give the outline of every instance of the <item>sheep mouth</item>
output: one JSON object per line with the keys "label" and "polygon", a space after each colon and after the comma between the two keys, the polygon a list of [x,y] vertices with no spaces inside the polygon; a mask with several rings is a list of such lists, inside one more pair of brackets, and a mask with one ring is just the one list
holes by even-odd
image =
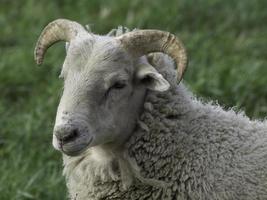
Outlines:
{"label": "sheep mouth", "polygon": [[93,140],[93,137],[91,137],[91,138],[87,140],[89,141],[83,141],[79,143],[74,141],[75,142],[70,142],[63,145],[60,145],[60,149],[62,152],[63,153],[69,156],[75,157],[73,156],[78,156],[82,153],[88,148],[89,148],[89,147]]}

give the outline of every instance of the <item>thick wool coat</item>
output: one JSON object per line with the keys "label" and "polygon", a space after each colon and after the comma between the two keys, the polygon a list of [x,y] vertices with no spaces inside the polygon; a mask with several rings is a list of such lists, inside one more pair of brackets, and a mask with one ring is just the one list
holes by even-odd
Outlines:
{"label": "thick wool coat", "polygon": [[94,199],[130,199],[134,200],[151,199],[177,199],[181,200],[186,199],[204,200],[209,199],[240,199],[244,200],[267,199],[267,125],[265,121],[251,120],[242,113],[238,113],[231,109],[227,111],[218,105],[196,99],[183,83],[177,86],[175,79],[174,66],[169,57],[157,53],[150,56],[150,63],[161,72],[170,83],[172,87],[167,92],[161,93],[148,91],[144,104],[144,109],[137,124],[136,128],[129,139],[121,149],[92,148],[79,157],[72,157],[64,156],[64,172],[66,176],[71,199],[83,200]]}

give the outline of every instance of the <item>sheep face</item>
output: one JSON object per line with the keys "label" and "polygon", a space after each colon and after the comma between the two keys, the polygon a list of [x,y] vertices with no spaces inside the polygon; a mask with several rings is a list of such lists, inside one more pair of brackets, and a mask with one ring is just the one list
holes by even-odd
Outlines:
{"label": "sheep face", "polygon": [[57,19],[48,24],[42,32],[37,42],[34,53],[37,64],[42,64],[46,50],[52,45],[59,41],[64,41],[68,42],[66,59],[65,59],[60,77],[64,78],[64,91],[58,108],[53,137],[53,144],[55,148],[70,156],[78,155],[83,152],[89,147],[109,144],[116,148],[120,146],[129,136],[134,128],[139,114],[142,109],[145,94],[147,90],[164,91],[169,88],[169,84],[156,69],[147,62],[145,55],[152,52],[160,52],[165,53],[173,58],[177,66],[178,84],[181,79],[186,68],[187,58],[185,49],[181,41],[173,35],[167,32],[155,30],[139,30],[116,36],[99,36],[88,32],[83,26],[76,22],[65,19]]}
{"label": "sheep face", "polygon": [[146,89],[161,91],[167,90],[170,84],[147,62],[145,57],[138,58],[134,58],[125,50],[121,46],[113,37],[96,36],[92,39],[91,37],[79,38],[71,42],[67,49],[67,55],[65,59],[60,77],[64,78],[64,90],[58,108],[54,130],[53,139],[53,146],[57,149],[68,155],[73,156],[78,155],[88,148],[94,146],[108,144],[118,147],[129,137],[134,128],[143,103]]}

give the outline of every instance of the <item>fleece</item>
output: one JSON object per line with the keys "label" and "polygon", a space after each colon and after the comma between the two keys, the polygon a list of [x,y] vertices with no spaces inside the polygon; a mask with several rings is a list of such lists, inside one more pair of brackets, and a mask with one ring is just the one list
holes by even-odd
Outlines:
{"label": "fleece", "polygon": [[122,147],[114,149],[107,146],[93,147],[78,157],[63,156],[64,162],[64,173],[66,177],[70,199],[83,200],[110,199],[153,200],[159,199],[170,200],[176,199],[183,200],[205,200],[209,199],[242,200],[267,199],[267,126],[266,121],[252,120],[245,116],[243,112],[237,112],[232,109],[226,110],[214,103],[198,99],[188,90],[184,83],[176,84],[175,78],[174,65],[170,58],[160,53],[154,53],[149,56],[150,63],[161,72],[171,85],[170,89],[163,93],[148,91],[144,103],[143,111],[132,134]]}

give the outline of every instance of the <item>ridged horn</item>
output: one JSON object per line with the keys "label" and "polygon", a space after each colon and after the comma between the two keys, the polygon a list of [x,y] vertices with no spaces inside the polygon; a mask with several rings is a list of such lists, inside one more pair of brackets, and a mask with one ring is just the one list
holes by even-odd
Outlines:
{"label": "ridged horn", "polygon": [[35,47],[34,53],[34,57],[36,62],[38,65],[42,64],[44,57],[45,54],[47,49],[54,44],[59,41],[64,41],[69,42],[74,38],[81,32],[86,32],[86,31],[83,27],[83,26],[76,22],[65,19],[58,19],[51,22],[45,27],[40,35]]}
{"label": "ridged horn", "polygon": [[185,48],[183,44],[177,37],[170,33],[162,31],[156,30],[138,30],[136,31],[130,32],[120,36],[116,39],[119,39],[124,47],[129,51],[136,56],[140,56],[145,55],[149,53],[156,52],[160,52],[164,53],[168,55],[175,61],[177,68],[178,75],[177,79],[179,84],[183,76],[187,66],[187,56]]}

